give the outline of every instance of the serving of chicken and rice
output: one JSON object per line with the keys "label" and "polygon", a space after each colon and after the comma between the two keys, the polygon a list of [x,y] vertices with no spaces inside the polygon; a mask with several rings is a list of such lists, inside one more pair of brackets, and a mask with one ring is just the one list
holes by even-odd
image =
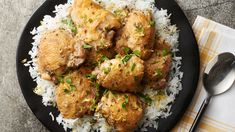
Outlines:
{"label": "serving of chicken and rice", "polygon": [[[42,97],[42,103],[46,106],[52,106],[58,108],[60,114],[56,117],[56,121],[63,126],[66,131],[71,130],[79,132],[82,131],[111,131],[128,132],[136,130],[145,131],[147,127],[153,127],[157,129],[158,118],[167,118],[171,113],[171,105],[174,101],[176,96],[182,88],[180,81],[183,75],[180,69],[181,61],[181,57],[176,56],[178,44],[178,31],[175,25],[171,25],[169,17],[166,10],[156,8],[154,0],[80,0],[73,0],[55,7],[55,17],[46,15],[42,21],[40,26],[33,29],[32,33],[34,41],[32,49],[29,53],[32,59],[25,64],[29,69],[32,77],[37,84],[34,92]],[[55,119],[53,113],[48,113],[52,118]]]}

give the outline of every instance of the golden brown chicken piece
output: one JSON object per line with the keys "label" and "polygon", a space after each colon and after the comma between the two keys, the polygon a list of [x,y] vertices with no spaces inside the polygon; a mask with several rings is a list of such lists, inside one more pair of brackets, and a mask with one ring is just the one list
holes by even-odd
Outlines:
{"label": "golden brown chicken piece", "polygon": [[118,28],[120,28],[121,24],[115,16],[111,13],[107,11],[97,4],[95,3],[91,0],[75,0],[72,7],[71,12],[71,17],[75,24],[77,28],[77,37],[78,37],[82,40],[92,45],[97,49],[103,49],[108,48],[112,46],[112,42],[115,32]]}
{"label": "golden brown chicken piece", "polygon": [[151,13],[146,13],[139,11],[134,11],[130,13],[125,26],[119,31],[119,35],[116,40],[116,49],[118,53],[123,54],[124,54],[123,49],[124,47],[128,47],[129,48],[133,51],[139,51],[141,59],[148,59],[153,51],[152,51],[154,39],[155,37],[155,32],[154,21],[152,21],[152,18]]}
{"label": "golden brown chicken piece", "polygon": [[66,70],[67,68],[72,67],[76,67],[83,63],[85,59],[86,55],[86,51],[82,47],[82,42],[75,42],[72,36],[69,32],[66,31],[61,29],[57,29],[57,30],[50,31],[43,34],[41,40],[40,39],[38,58],[37,62],[38,62],[39,67],[39,71],[43,79],[51,80],[51,75],[59,75],[63,74]]}
{"label": "golden brown chicken piece", "polygon": [[137,92],[141,90],[140,83],[144,74],[144,61],[139,58],[133,55],[126,55],[125,57],[113,59],[111,60],[107,60],[104,62],[98,67],[93,72],[94,75],[97,75],[97,82],[107,89],[124,92]]}
{"label": "golden brown chicken piece", "polygon": [[66,118],[76,118],[81,117],[86,114],[92,114],[94,111],[96,100],[97,91],[95,87],[90,80],[85,77],[83,72],[84,71],[80,70],[79,71],[75,71],[67,75],[63,78],[60,79],[61,82],[56,90],[56,102],[59,110],[65,119]]}
{"label": "golden brown chicken piece", "polygon": [[146,87],[148,88],[157,89],[161,89],[166,87],[168,79],[168,75],[171,69],[172,58],[171,54],[171,50],[170,45],[164,40],[159,38],[156,40],[155,51],[152,55],[151,58],[146,61],[145,62],[145,73],[143,81],[144,82]]}
{"label": "golden brown chicken piece", "polygon": [[104,116],[109,124],[115,127],[115,129],[119,132],[132,132],[137,127],[137,123],[139,122],[143,115],[144,110],[144,106],[142,102],[134,95],[129,93],[120,93],[108,91],[106,94],[104,94],[100,101],[96,110]]}

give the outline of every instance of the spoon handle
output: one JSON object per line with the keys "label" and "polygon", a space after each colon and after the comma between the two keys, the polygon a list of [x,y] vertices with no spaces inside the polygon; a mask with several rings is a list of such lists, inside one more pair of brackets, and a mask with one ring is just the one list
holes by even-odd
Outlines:
{"label": "spoon handle", "polygon": [[193,123],[189,131],[190,132],[195,132],[196,129],[201,119],[201,118],[203,115],[210,101],[211,97],[210,96],[205,99],[204,100],[199,110]]}

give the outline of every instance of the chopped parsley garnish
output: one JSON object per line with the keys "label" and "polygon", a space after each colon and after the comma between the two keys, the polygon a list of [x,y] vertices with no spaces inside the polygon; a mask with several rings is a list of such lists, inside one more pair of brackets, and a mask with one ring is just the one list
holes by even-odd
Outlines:
{"label": "chopped parsley garnish", "polygon": [[119,16],[121,14],[122,10],[115,10],[114,13],[115,15]]}
{"label": "chopped parsley garnish", "polygon": [[135,71],[134,70],[136,66],[136,64],[134,62],[131,67],[131,71]]}
{"label": "chopped parsley garnish", "polygon": [[109,68],[104,68],[102,69],[105,74],[108,74],[110,72],[110,68],[108,67]]}
{"label": "chopped parsley garnish", "polygon": [[82,17],[81,15],[81,18],[86,20],[87,19],[87,15],[83,15]]}
{"label": "chopped parsley garnish", "polygon": [[75,91],[75,89],[76,89],[74,85],[70,85],[70,89],[71,91]]}
{"label": "chopped parsley garnish", "polygon": [[120,59],[121,57],[120,53],[119,55],[118,53],[115,57],[115,59]]}
{"label": "chopped parsley garnish", "polygon": [[104,40],[101,40],[100,42],[100,46],[101,48],[105,47],[105,43],[106,44]]}
{"label": "chopped parsley garnish", "polygon": [[95,80],[97,76],[94,74],[85,74],[85,77],[92,80]]}
{"label": "chopped parsley garnish", "polygon": [[142,98],[143,98],[146,103],[150,105],[152,103],[152,99],[148,96],[141,93],[138,93],[137,95]]}
{"label": "chopped parsley garnish", "polygon": [[67,26],[72,32],[76,34],[77,33],[77,29],[71,18],[66,18],[68,19],[63,19],[62,22],[63,23],[66,25],[67,25]]}
{"label": "chopped parsley garnish", "polygon": [[162,50],[162,55],[165,56],[167,56],[169,54],[169,50],[165,48]]}
{"label": "chopped parsley garnish", "polygon": [[153,64],[160,63],[158,62],[160,61],[155,61],[150,64]]}
{"label": "chopped parsley garnish", "polygon": [[92,46],[88,44],[84,44],[83,46],[82,44],[82,48],[87,49],[91,49],[92,47]]}
{"label": "chopped parsley garnish", "polygon": [[100,90],[98,89],[100,89],[100,84],[96,83],[95,85],[96,89]]}
{"label": "chopped parsley garnish", "polygon": [[69,92],[71,91],[66,88],[64,88],[64,92],[67,93],[71,93]]}
{"label": "chopped parsley garnish", "polygon": [[130,50],[130,48],[124,47],[123,50],[125,54],[128,54]]}
{"label": "chopped parsley garnish", "polygon": [[162,72],[161,69],[156,69],[154,76],[158,76],[158,77],[162,76]]}
{"label": "chopped parsley garnish", "polygon": [[140,23],[137,24],[136,22],[134,25],[136,29],[134,30],[138,33],[143,33],[144,32],[144,28],[142,24]]}
{"label": "chopped parsley garnish", "polygon": [[66,83],[70,84],[70,86],[72,82],[71,78],[66,78]]}
{"label": "chopped parsley garnish", "polygon": [[59,83],[63,83],[64,81],[64,76],[58,76],[57,78],[59,82]]}
{"label": "chopped parsley garnish", "polygon": [[125,56],[122,60],[122,63],[125,64],[131,59],[132,55],[128,54],[126,55]]}
{"label": "chopped parsley garnish", "polygon": [[109,60],[109,58],[104,55],[103,55],[100,60],[102,62],[107,61],[105,60]]}
{"label": "chopped parsley garnish", "polygon": [[72,79],[70,78],[65,78],[64,81],[70,86],[68,88],[64,88],[64,92],[67,93],[71,93],[69,92],[75,91],[76,88],[75,85],[72,84]]}
{"label": "chopped parsley garnish", "polygon": [[104,55],[99,59],[98,64],[99,65],[105,61],[110,59]]}
{"label": "chopped parsley garnish", "polygon": [[155,21],[150,21],[149,24],[152,28],[153,27],[155,26]]}
{"label": "chopped parsley garnish", "polygon": [[98,83],[92,83],[95,85],[96,91],[96,98],[100,96],[101,88],[100,89],[100,84]]}
{"label": "chopped parsley garnish", "polygon": [[126,105],[128,104],[129,100],[129,96],[125,94],[124,97],[125,95],[125,102],[122,103],[122,108],[126,109]]}
{"label": "chopped parsley garnish", "polygon": [[93,19],[89,18],[91,19],[88,19],[88,22],[91,23],[93,22]]}
{"label": "chopped parsley garnish", "polygon": [[110,90],[107,89],[106,88],[103,94],[105,94]]}
{"label": "chopped parsley garnish", "polygon": [[91,111],[95,111],[96,107],[97,109],[97,104],[93,104],[90,108]]}
{"label": "chopped parsley garnish", "polygon": [[141,54],[139,50],[135,50],[134,52],[133,50],[133,54],[137,56],[138,57],[140,57],[140,53]]}
{"label": "chopped parsley garnish", "polygon": [[114,13],[116,16],[127,16],[127,13],[123,10],[117,9],[119,10],[115,10]]}

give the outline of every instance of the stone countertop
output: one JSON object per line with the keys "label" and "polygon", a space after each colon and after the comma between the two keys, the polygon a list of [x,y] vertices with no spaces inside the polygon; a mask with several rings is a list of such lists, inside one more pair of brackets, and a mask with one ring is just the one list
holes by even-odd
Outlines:
{"label": "stone countertop", "polygon": [[[32,113],[25,101],[23,97],[17,80],[15,59],[16,53],[17,44],[23,28],[30,17],[33,13],[45,0],[1,0],[0,3],[0,40],[0,90],[0,130],[3,132],[46,132],[48,131],[36,118]],[[226,25],[230,27],[235,28],[235,0],[176,0],[185,13],[189,20],[192,25],[197,15],[200,15],[218,22]]]}

